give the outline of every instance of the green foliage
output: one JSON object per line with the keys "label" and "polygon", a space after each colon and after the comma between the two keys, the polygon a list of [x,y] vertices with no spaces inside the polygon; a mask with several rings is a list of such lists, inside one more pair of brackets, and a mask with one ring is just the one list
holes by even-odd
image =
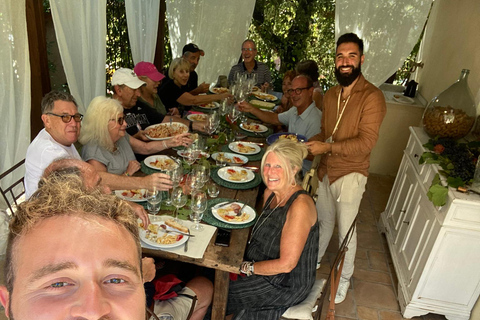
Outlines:
{"label": "green foliage", "polygon": [[124,0],[107,0],[106,12],[107,16],[106,61],[106,81],[108,85],[115,70],[121,67],[132,68],[133,70],[134,65],[129,43],[127,23],[126,19],[125,2]]}
{"label": "green foliage", "polygon": [[432,184],[427,193],[427,195],[430,201],[436,206],[441,206],[445,205],[447,197],[448,191],[448,187],[444,186],[441,185],[439,175],[437,174],[432,182]]}
{"label": "green foliage", "polygon": [[[259,60],[265,62],[273,71],[272,76],[276,91],[281,91],[281,84],[284,72],[294,69],[297,63],[303,60],[310,59],[316,61],[319,67],[320,82],[326,89],[335,84],[334,71],[334,49],[335,1],[329,0],[257,0],[254,10],[252,24],[249,31],[249,37],[256,42]],[[275,60],[279,66],[275,65]]]}

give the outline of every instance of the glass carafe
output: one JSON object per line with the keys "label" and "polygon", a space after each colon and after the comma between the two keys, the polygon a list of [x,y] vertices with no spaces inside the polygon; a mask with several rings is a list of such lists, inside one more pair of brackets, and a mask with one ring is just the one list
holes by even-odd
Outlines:
{"label": "glass carafe", "polygon": [[426,133],[431,137],[459,139],[467,135],[473,127],[476,116],[476,110],[474,100],[468,85],[467,79],[469,73],[469,69],[463,69],[458,80],[444,91],[430,101],[425,110],[423,116],[423,127]]}

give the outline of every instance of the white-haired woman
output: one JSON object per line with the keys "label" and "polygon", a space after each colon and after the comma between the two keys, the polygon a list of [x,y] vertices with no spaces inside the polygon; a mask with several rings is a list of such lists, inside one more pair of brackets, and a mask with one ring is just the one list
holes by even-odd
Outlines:
{"label": "white-haired woman", "polygon": [[252,230],[245,256],[247,261],[242,263],[240,271],[249,277],[240,277],[235,281],[231,281],[228,299],[227,314],[233,315],[233,319],[278,319],[287,308],[304,300],[310,291],[315,281],[319,231],[315,206],[311,198],[296,181],[296,175],[301,169],[303,160],[307,154],[307,147],[303,144],[286,139],[277,141],[268,148],[262,160],[262,178],[267,188],[264,194],[264,205],[263,210]]}
{"label": "white-haired woman", "polygon": [[[126,123],[123,112],[123,108],[119,102],[115,99],[100,96],[93,99],[88,108],[82,124],[83,128],[79,140],[84,145],[82,149],[82,159],[90,164],[99,172],[106,172],[129,177],[140,169],[140,163],[136,161],[134,153],[145,155],[152,154],[173,147],[182,145],[187,147],[192,141],[184,134],[178,135],[169,140],[144,142],[131,136],[126,133]],[[151,188],[154,186],[158,187],[158,183],[159,179],[163,181],[161,190],[166,190],[171,187],[171,182],[165,174],[156,173],[145,177],[132,177],[126,180],[123,178],[124,184],[120,187],[124,189],[137,188]]]}
{"label": "white-haired woman", "polygon": [[232,95],[228,93],[209,95],[193,95],[186,91],[184,87],[188,82],[190,71],[190,63],[182,58],[175,58],[172,62],[169,68],[169,72],[168,73],[170,80],[161,87],[159,93],[160,98],[168,110],[176,107],[206,104],[227,98],[232,97]]}

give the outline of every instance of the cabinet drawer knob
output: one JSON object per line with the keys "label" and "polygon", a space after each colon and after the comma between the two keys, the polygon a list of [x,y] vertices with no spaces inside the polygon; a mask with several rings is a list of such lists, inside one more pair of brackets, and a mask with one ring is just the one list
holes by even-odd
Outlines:
{"label": "cabinet drawer knob", "polygon": [[403,223],[407,224],[408,226],[410,222],[408,221],[403,221]]}

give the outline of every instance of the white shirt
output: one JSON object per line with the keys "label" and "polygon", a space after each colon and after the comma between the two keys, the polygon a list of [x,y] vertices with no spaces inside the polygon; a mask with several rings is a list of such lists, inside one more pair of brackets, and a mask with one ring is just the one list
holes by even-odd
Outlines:
{"label": "white shirt", "polygon": [[54,140],[48,132],[43,128],[29,146],[27,150],[25,165],[26,172],[25,175],[25,190],[27,199],[37,190],[39,181],[46,167],[51,164],[55,160],[61,158],[73,158],[81,160],[81,158],[74,145],[66,146],[63,145]]}

